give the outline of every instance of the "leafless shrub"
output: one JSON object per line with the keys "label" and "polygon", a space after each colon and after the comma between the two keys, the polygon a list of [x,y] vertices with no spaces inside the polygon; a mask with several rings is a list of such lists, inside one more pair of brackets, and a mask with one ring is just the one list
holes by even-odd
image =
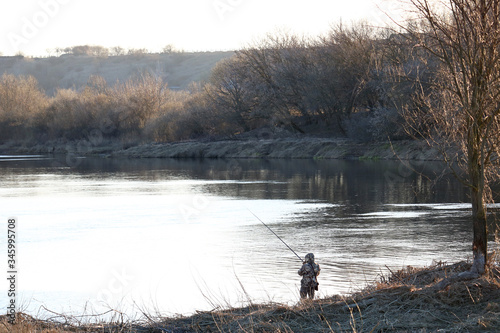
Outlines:
{"label": "leafless shrub", "polygon": [[4,140],[26,138],[33,135],[34,128],[38,125],[36,120],[45,109],[48,104],[48,99],[40,89],[36,80],[32,77],[17,77],[13,75],[4,74],[0,79],[0,138]]}
{"label": "leafless shrub", "polygon": [[157,116],[160,114],[166,100],[166,95],[168,91],[167,86],[160,78],[148,73],[144,73],[138,77],[129,80],[123,84],[119,84],[115,86],[112,93],[116,103],[116,111],[118,118],[118,127],[123,135],[126,131],[129,135],[133,134],[139,137],[148,120]]}

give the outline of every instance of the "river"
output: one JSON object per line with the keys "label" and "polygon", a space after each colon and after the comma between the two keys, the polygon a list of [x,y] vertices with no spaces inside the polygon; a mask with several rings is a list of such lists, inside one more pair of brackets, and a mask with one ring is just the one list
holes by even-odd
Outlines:
{"label": "river", "polygon": [[[297,303],[300,278],[296,273],[301,264],[298,258],[251,213],[256,215],[302,257],[313,251],[321,268],[319,296],[350,293],[359,289],[393,270],[407,266],[425,266],[437,261],[453,262],[469,258],[472,238],[467,190],[450,175],[443,175],[444,166],[437,162],[361,161],[329,160],[187,160],[157,159],[140,160],[91,158],[71,159],[42,156],[0,156],[0,216],[6,222],[1,242],[2,267],[7,271],[6,234],[7,218],[17,218],[18,307],[23,311],[38,316],[52,316],[47,310],[71,315],[98,314],[110,309],[119,310],[131,318],[142,313],[166,315],[187,314],[200,310],[270,301],[291,304]],[[0,294],[0,304],[7,304],[7,292]],[[4,278],[2,290],[8,289]]]}

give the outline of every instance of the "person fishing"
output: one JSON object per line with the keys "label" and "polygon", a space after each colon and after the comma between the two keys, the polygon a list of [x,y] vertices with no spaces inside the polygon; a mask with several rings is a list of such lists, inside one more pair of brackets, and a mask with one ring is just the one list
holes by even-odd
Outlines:
{"label": "person fishing", "polygon": [[318,284],[317,277],[320,273],[320,266],[314,262],[314,253],[308,253],[305,257],[302,267],[299,269],[298,274],[302,277],[301,284],[300,295],[302,299],[309,297],[311,299],[313,299],[315,293],[318,289]]}
{"label": "person fishing", "polygon": [[300,293],[301,298],[303,299],[309,296],[310,300],[314,298],[314,293],[318,290],[318,286],[317,277],[320,272],[320,266],[314,262],[314,253],[308,253],[305,257],[304,262],[301,257],[279,236],[267,225],[256,215],[248,209],[251,214],[258,220],[280,240],[290,251],[294,253],[297,258],[303,263],[302,267],[299,269],[298,274],[302,276]]}

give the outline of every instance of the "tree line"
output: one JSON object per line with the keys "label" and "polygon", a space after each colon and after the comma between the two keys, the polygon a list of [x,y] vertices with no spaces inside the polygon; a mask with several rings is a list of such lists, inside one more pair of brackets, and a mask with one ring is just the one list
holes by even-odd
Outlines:
{"label": "tree line", "polygon": [[[272,129],[284,129],[296,133],[349,137],[365,141],[406,138],[407,134],[403,129],[402,105],[414,105],[415,86],[412,80],[402,78],[403,74],[429,75],[416,69],[421,61],[413,55],[413,43],[410,39],[362,24],[347,27],[337,25],[327,35],[316,38],[305,38],[286,33],[271,34],[251,46],[237,51],[233,57],[219,61],[205,82],[197,83],[183,91],[169,89],[168,84],[153,72],[146,72],[129,80],[111,85],[98,76],[91,76],[86,86],[80,89],[59,89],[54,96],[49,97],[39,88],[35,79],[30,77],[3,75],[0,80],[0,140],[30,140],[40,141],[57,139],[76,140],[83,138],[93,129],[106,126],[105,135],[111,139],[163,142],[205,138],[229,138],[238,134],[264,127]],[[100,48],[95,50],[75,46],[71,52],[104,52]]]}
{"label": "tree line", "polygon": [[[75,45],[77,46],[65,47],[66,48],[57,47],[53,49],[46,50],[50,53],[55,53],[56,56],[68,55],[79,56],[102,57],[114,56],[133,55],[137,55],[150,54],[151,52],[144,48],[136,48],[126,49],[120,46],[115,46],[110,48],[98,45]],[[167,44],[162,48],[160,52],[162,54],[181,53],[184,51],[177,48],[172,44]]]}

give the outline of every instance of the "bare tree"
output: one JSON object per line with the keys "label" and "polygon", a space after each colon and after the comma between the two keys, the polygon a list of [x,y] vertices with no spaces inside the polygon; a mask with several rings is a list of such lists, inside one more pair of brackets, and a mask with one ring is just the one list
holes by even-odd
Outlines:
{"label": "bare tree", "polygon": [[164,103],[166,99],[165,95],[168,94],[167,84],[163,82],[161,78],[146,72],[138,77],[127,81],[114,87],[114,97],[119,105],[120,128],[132,132],[140,133],[149,119],[161,113]]}
{"label": "bare tree", "polygon": [[346,134],[342,124],[347,119],[354,113],[360,109],[372,107],[377,99],[377,94],[370,90],[370,82],[376,71],[380,57],[377,53],[377,30],[365,23],[361,23],[345,28],[341,23],[332,28],[327,36],[321,38],[314,49],[315,79],[310,81],[309,85],[312,89],[310,95],[314,97],[312,104],[326,120],[334,119],[342,133]]}
{"label": "bare tree", "polygon": [[273,35],[269,35],[254,46],[238,51],[236,56],[250,78],[250,84],[259,104],[255,109],[259,111],[261,117],[287,125],[299,132],[304,132],[295,119],[309,115],[309,109],[306,101],[312,66],[309,48],[311,43],[307,38],[296,36],[286,32],[280,32]]}
{"label": "bare tree", "polygon": [[236,132],[242,129],[246,131],[250,129],[248,123],[252,116],[255,105],[252,90],[248,86],[248,80],[246,77],[245,68],[241,63],[238,58],[233,57],[228,59],[221,60],[211,72],[209,83],[205,85],[205,91],[207,95],[212,101],[219,111],[221,115],[228,121],[234,123],[238,128],[234,128],[233,131]]}
{"label": "bare tree", "polygon": [[168,54],[181,53],[185,52],[183,50],[178,48],[173,44],[166,44],[162,49],[160,53],[163,54]]}
{"label": "bare tree", "polygon": [[128,50],[127,54],[130,55],[138,57],[141,57],[149,53],[149,51],[147,49],[143,48],[133,48]]}
{"label": "bare tree", "polygon": [[[410,0],[420,21],[410,27],[406,27],[407,37],[414,39],[421,59],[426,59],[427,68],[437,69],[433,78],[420,86],[422,92],[419,96],[420,107],[409,112],[410,127],[443,147],[453,144],[461,148],[461,154],[448,154],[443,150],[445,158],[452,170],[458,165],[462,166],[466,174],[460,178],[470,189],[472,208],[473,236],[473,263],[471,271],[463,275],[466,279],[485,273],[487,260],[487,202],[492,199],[489,184],[498,177],[500,135],[500,0],[454,0],[442,1],[437,4],[430,0]],[[422,120],[427,126],[422,126]]]}
{"label": "bare tree", "polygon": [[126,50],[123,48],[119,46],[116,46],[111,48],[111,55],[114,56],[121,56],[126,54]]}

